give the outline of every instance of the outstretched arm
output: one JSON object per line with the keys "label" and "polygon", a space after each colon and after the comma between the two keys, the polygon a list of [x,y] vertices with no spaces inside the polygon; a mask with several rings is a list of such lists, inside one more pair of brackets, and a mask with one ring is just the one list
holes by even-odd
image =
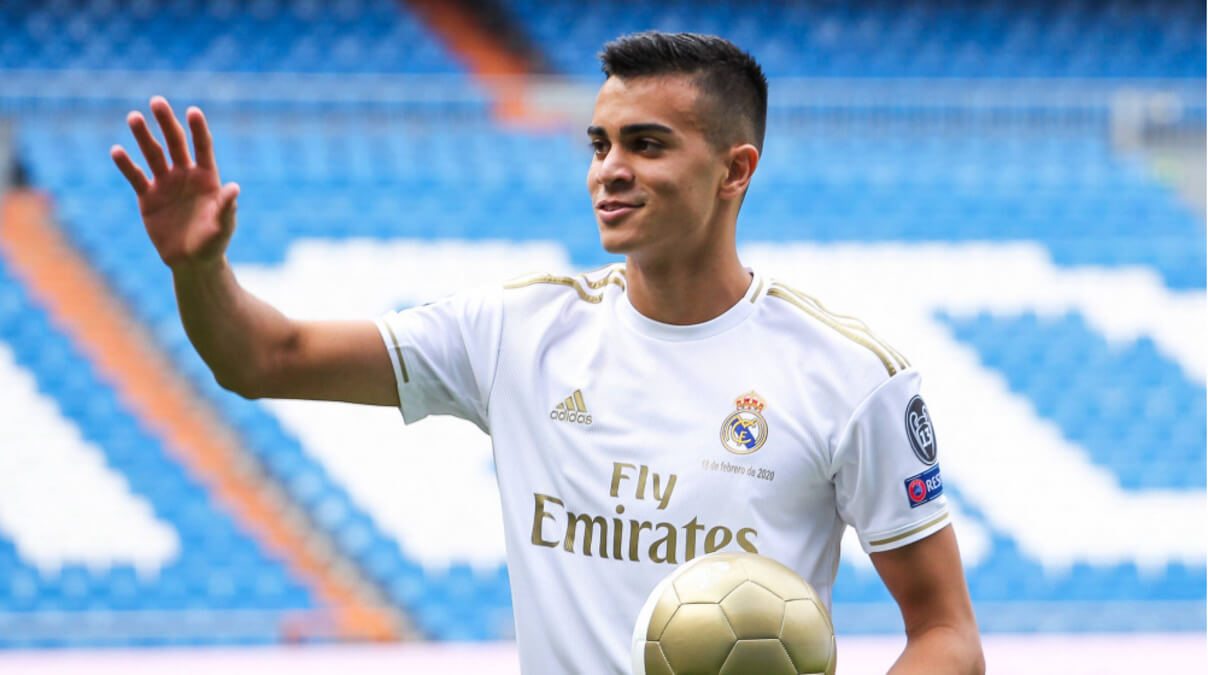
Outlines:
{"label": "outstretched arm", "polygon": [[870,554],[874,565],[901,610],[907,635],[907,647],[890,671],[890,675],[981,675],[985,673],[985,663],[977,627],[963,572],[954,531],[950,525],[928,537],[898,549]]}
{"label": "outstretched arm", "polygon": [[237,282],[224,254],[234,231],[238,184],[221,184],[208,126],[200,108],[190,108],[185,116],[192,135],[195,160],[190,155],[185,132],[165,98],[152,98],[150,107],[161,129],[168,152],[167,158],[141,113],[131,112],[126,119],[153,176],[149,180],[121,146],[111,148],[112,159],[133,188],[147,233],[164,263],[172,270],[181,318],[188,337],[222,386],[249,398],[306,398],[383,405],[399,404],[389,357],[372,321],[294,321],[243,289]]}

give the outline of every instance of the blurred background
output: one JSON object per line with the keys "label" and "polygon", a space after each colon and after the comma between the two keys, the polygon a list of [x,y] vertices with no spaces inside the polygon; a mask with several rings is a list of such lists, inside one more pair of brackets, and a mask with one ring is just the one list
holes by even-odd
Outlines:
{"label": "blurred background", "polygon": [[[170,275],[144,236],[133,195],[107,156],[114,142],[136,151],[123,117],[155,94],[207,111],[224,179],[241,183],[239,223],[229,255],[246,287],[296,317],[368,317],[530,271],[582,270],[611,261],[599,247],[584,181],[589,155],[584,131],[601,77],[595,55],[606,40],[641,29],[719,33],[752,52],[771,77],[768,143],[739,224],[743,259],[867,321],[924,373],[969,582],[994,672],[1205,672],[1205,507],[1205,5],[1183,0],[798,1],[441,0],[64,0],[0,2],[0,672],[315,671],[352,667],[365,671],[515,672],[511,605],[489,441],[469,423],[435,418],[405,429],[396,411],[335,404],[244,400],[219,388],[187,342],[177,316]],[[833,605],[843,663],[857,673],[887,667],[901,641],[901,619],[864,554],[847,540]]]}

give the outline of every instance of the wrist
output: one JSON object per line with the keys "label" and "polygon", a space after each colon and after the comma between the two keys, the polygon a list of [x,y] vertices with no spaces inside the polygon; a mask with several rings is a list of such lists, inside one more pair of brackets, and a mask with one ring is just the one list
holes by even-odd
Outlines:
{"label": "wrist", "polygon": [[204,278],[219,274],[229,267],[225,254],[221,254],[210,258],[179,260],[168,265],[172,272],[174,277],[182,281]]}

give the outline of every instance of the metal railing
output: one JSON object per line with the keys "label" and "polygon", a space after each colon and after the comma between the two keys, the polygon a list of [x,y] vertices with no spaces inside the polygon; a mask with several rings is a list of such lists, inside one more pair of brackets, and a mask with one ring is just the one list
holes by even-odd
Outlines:
{"label": "metal railing", "polygon": [[[148,71],[0,70],[0,111],[141,106],[151,94],[217,106],[412,109],[440,114],[453,110],[488,112],[492,103],[503,97],[523,97],[533,109],[571,118],[588,117],[600,78],[523,77],[471,78],[460,76],[396,74],[224,73],[197,71]],[[957,79],[781,78],[770,80],[769,116],[815,115],[888,116],[923,119],[971,116],[992,120],[1041,121],[1048,119],[1106,119],[1110,114],[1155,119],[1203,121],[1205,114],[1205,80],[1199,79],[1098,80],[1090,79]]]}

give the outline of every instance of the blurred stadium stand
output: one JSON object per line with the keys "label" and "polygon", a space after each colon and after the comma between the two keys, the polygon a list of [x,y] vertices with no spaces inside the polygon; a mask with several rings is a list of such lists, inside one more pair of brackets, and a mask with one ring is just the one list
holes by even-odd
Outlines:
{"label": "blurred stadium stand", "polygon": [[852,2],[758,0],[746,2],[676,0],[654,4],[636,0],[605,2],[573,2],[569,0],[504,0],[558,72],[580,74],[599,73],[598,47],[618,35],[642,30],[687,31],[721,35],[749,48],[770,77],[1113,77],[1204,77],[1204,8],[1197,3],[1176,0],[1046,1],[977,0],[957,3],[928,0]]}
{"label": "blurred stadium stand", "polygon": [[[133,532],[80,533],[78,520],[33,519],[38,536],[77,541],[83,558],[94,559],[89,548],[98,547],[102,556],[111,541],[131,538],[139,553],[129,562],[99,568],[18,554],[11,539],[0,533],[0,606],[17,616],[0,613],[0,635],[7,646],[66,646],[128,640],[138,644],[144,639],[137,628],[124,625],[119,616],[125,611],[138,622],[159,613],[189,609],[204,627],[172,626],[148,627],[166,643],[190,640],[276,641],[284,612],[308,610],[314,603],[311,593],[224,513],[216,509],[204,486],[186,472],[115,396],[112,388],[60,332],[0,263],[0,336],[9,359],[5,390],[15,418],[36,425],[21,443],[3,448],[7,470],[25,471],[31,481],[40,475],[34,469],[58,448],[54,438],[64,422],[75,427],[100,464],[118,472],[126,482],[124,488],[144,497],[157,519],[172,528]],[[40,419],[40,409],[27,406],[32,397],[14,395],[26,387],[57,403],[62,418]],[[26,383],[14,376],[14,364],[36,381]],[[9,493],[9,509],[20,507],[20,495]],[[59,499],[89,501],[86,497],[65,493]],[[90,470],[84,463],[66,467],[78,472]],[[64,474],[57,478],[71,484],[74,476]],[[228,623],[227,614],[248,619]],[[138,531],[138,517],[125,522]],[[90,622],[78,617],[96,610]]]}
{"label": "blurred stadium stand", "polygon": [[[58,224],[196,391],[198,403],[218,411],[247,453],[342,559],[408,618],[418,635],[437,640],[488,640],[512,635],[506,568],[457,560],[427,565],[266,406],[220,390],[183,335],[166,273],[141,229],[133,197],[106,155],[112,143],[129,143],[122,116],[155,92],[208,111],[224,176],[241,183],[240,222],[230,253],[235,265],[280,266],[300,240],[556,241],[576,267],[604,263],[581,190],[587,151],[580,130],[505,125],[492,116],[492,87],[466,69],[405,4],[384,0],[128,3],[84,0],[0,5],[0,113],[33,185],[53,196]],[[496,5],[558,76],[543,91],[589,106],[599,45],[623,32],[653,28],[720,33],[751,49],[773,78],[767,151],[740,222],[746,242],[892,243],[1035,242],[1060,266],[1148,270],[1173,292],[1205,289],[1204,152],[1204,7],[1198,3],[1162,1],[1062,2],[586,2],[506,0]],[[273,642],[316,637],[285,630],[288,614],[323,609],[313,589],[291,575],[170,453],[14,278],[0,259],[0,345],[72,428],[179,539],[177,553],[145,575],[126,562],[39,564],[22,551],[0,517],[0,646]],[[983,314],[938,317],[1017,393],[1132,492],[1205,489],[1205,387],[1144,340],[1123,347],[1096,334],[1081,317]],[[1171,560],[1155,569],[1136,561],[1086,560],[1056,571],[989,525],[989,552],[968,574],[982,625],[990,631],[1204,630],[1204,561]],[[900,621],[876,575],[845,562],[835,591],[840,631],[894,631]],[[954,502],[986,523],[955,482]]]}
{"label": "blurred stadium stand", "polygon": [[251,3],[183,1],[169,2],[84,0],[61,2],[12,2],[0,9],[0,32],[5,38],[0,47],[0,67],[7,69],[44,69],[187,70],[229,72],[312,72],[339,73],[360,72],[455,73],[462,72],[447,52],[414,17],[390,0],[342,0],[335,2],[282,2],[260,0]]}

